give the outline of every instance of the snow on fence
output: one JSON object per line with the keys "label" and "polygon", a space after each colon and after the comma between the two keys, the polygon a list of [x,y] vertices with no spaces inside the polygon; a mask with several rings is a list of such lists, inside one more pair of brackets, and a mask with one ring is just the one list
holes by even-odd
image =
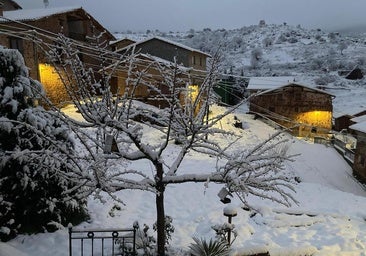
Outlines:
{"label": "snow on fence", "polygon": [[337,138],[334,138],[333,141],[334,148],[339,152],[350,165],[353,165],[354,161],[355,153],[353,150],[346,147],[346,143],[343,141]]}
{"label": "snow on fence", "polygon": [[[93,256],[97,255],[100,256],[109,255],[113,256],[122,255],[136,255],[136,237],[137,227],[135,226],[130,229],[74,229],[71,227],[69,227],[69,256],[85,256],[83,255]],[[74,240],[79,240],[79,243],[78,243]]]}

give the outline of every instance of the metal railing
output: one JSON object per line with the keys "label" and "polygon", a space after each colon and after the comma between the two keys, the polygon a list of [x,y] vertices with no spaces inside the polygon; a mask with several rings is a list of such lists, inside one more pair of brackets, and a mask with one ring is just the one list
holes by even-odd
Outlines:
{"label": "metal railing", "polygon": [[[135,226],[130,229],[74,229],[71,227],[69,227],[69,256],[99,256],[136,255],[136,237],[137,227]],[[79,240],[81,243],[77,243],[73,240]]]}

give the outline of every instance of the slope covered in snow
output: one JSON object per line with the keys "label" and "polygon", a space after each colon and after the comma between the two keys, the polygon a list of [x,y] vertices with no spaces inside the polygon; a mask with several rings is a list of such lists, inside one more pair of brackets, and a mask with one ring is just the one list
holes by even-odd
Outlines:
{"label": "slope covered in snow", "polygon": [[[296,192],[295,197],[298,203],[289,208],[282,207],[275,203],[250,197],[247,199],[258,212],[241,210],[241,203],[234,198],[231,204],[238,208],[238,216],[232,219],[239,234],[233,245],[236,255],[267,250],[273,255],[337,255],[362,255],[366,249],[366,227],[365,218],[366,192],[362,186],[352,178],[351,169],[333,148],[314,144],[288,136],[291,154],[301,154],[292,162],[288,163],[286,173],[289,178],[299,177],[301,182],[294,185]],[[206,189],[203,184],[190,183],[181,185],[172,185],[167,188],[166,197],[166,214],[172,217],[175,230],[171,244],[184,251],[192,241],[192,236],[208,238],[214,237],[215,233],[210,227],[216,224],[222,224],[228,220],[223,215],[224,206],[219,200],[217,193],[221,189],[220,185],[210,183]],[[104,204],[93,198],[89,199],[88,205],[91,216],[90,222],[81,224],[79,228],[129,227],[137,219],[141,224],[146,223],[151,227],[155,220],[155,199],[153,194],[140,191],[122,191],[117,194],[127,205],[121,205],[106,196]],[[56,232],[26,236],[22,235],[5,244],[0,244],[3,255],[52,255],[56,256],[68,255],[68,237],[67,228]],[[230,150],[235,151],[235,147],[251,147],[276,130],[246,114],[246,108],[238,110],[235,114],[243,123],[244,129],[237,129],[232,125],[234,118],[232,114],[219,124],[222,128],[233,131],[243,137]],[[183,164],[181,172],[188,171],[207,172],[215,167],[215,159],[191,152]],[[132,163],[142,169],[151,169],[144,161]],[[171,144],[167,154],[174,154],[176,145]],[[215,112],[223,111],[221,107],[214,107]],[[225,144],[225,138],[216,138]]]}

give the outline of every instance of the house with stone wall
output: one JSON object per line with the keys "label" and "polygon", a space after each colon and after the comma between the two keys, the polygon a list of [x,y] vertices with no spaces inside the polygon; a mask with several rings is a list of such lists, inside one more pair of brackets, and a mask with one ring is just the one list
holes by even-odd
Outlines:
{"label": "house with stone wall", "polygon": [[334,96],[324,91],[299,84],[293,83],[288,84],[274,89],[267,90],[252,96],[249,103],[249,111],[259,116],[270,119],[279,125],[291,131],[295,136],[306,137],[312,137],[326,135],[332,128],[332,113],[333,109],[332,104],[332,100]]}
{"label": "house with stone wall", "polygon": [[[162,65],[167,68],[184,70],[184,75],[179,78],[183,81],[179,85],[182,95],[185,94],[188,89],[191,95],[195,94],[205,78],[207,66],[207,61],[211,56],[208,54],[198,50],[164,38],[158,37],[153,37],[142,41],[134,42],[132,40],[124,39],[112,43],[111,46],[115,48],[117,53],[127,55],[133,53],[137,54],[139,59],[138,61],[140,66],[142,62],[145,67],[154,62]],[[145,86],[140,86],[138,90],[135,90],[133,97],[142,101],[156,106],[162,108],[167,106],[166,100],[158,98],[154,91],[149,89]],[[162,82],[161,75],[157,69],[152,67],[147,70],[155,80],[156,87],[162,90],[165,98],[170,98],[167,94],[169,90]],[[126,70],[120,69],[119,74],[117,74],[118,80],[118,87],[113,91],[118,91],[118,94],[123,94],[126,90],[126,80],[127,74]]]}
{"label": "house with stone wall", "polygon": [[[88,13],[83,8],[73,7],[62,7],[60,8],[28,9],[22,9],[3,11],[0,20],[0,45],[7,48],[18,49],[22,54],[29,71],[30,77],[39,81],[44,85],[47,95],[53,103],[60,104],[68,100],[68,95],[55,69],[40,46],[30,39],[32,37],[42,40],[43,43],[54,44],[52,38],[56,37],[58,33],[62,33],[67,37],[81,45],[89,46],[92,42],[91,37],[102,34],[101,41],[105,41],[109,46],[109,42],[115,39],[113,35]],[[100,60],[96,57],[90,55],[80,53],[79,58],[89,67],[94,69],[99,67]],[[42,38],[39,37],[42,33]]]}

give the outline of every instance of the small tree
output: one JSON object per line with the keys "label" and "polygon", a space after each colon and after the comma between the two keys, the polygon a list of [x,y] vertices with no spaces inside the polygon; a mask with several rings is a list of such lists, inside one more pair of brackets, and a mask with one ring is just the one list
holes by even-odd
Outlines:
{"label": "small tree", "polygon": [[[105,191],[118,200],[112,193],[121,190],[142,190],[154,193],[156,198],[157,255],[165,255],[166,242],[164,197],[166,187],[172,184],[181,184],[189,182],[210,182],[221,183],[230,191],[236,194],[244,204],[248,204],[246,197],[250,194],[269,199],[288,206],[294,200],[290,192],[293,188],[286,178],[279,174],[284,162],[290,159],[284,145],[285,141],[278,133],[254,148],[233,154],[227,152],[227,147],[216,142],[213,135],[234,135],[227,131],[218,128],[217,123],[236,108],[229,108],[225,113],[217,115],[209,115],[208,109],[211,103],[210,96],[217,79],[219,59],[217,55],[211,61],[209,70],[202,78],[200,86],[192,90],[189,70],[174,63],[161,62],[157,60],[142,58],[134,52],[117,55],[101,47],[93,49],[93,55],[104,63],[98,71],[103,74],[101,80],[97,80],[92,70],[85,65],[78,57],[80,45],[61,35],[57,39],[57,45],[62,49],[62,53],[53,48],[45,49],[50,55],[73,102],[86,121],[80,122],[65,116],[63,120],[72,128],[82,149],[77,159],[79,164],[73,173],[81,184],[93,192]],[[188,174],[180,174],[179,170],[182,162],[191,150],[219,158],[217,169],[207,173],[200,173],[195,170]],[[135,100],[137,91],[148,90],[151,96],[164,102],[166,107],[161,109],[142,107]],[[126,78],[126,87],[116,95],[111,94],[110,80],[112,76],[120,74]],[[137,161],[143,159],[149,161],[153,169],[152,173],[126,167],[127,161]],[[173,159],[165,160],[165,152],[173,146],[177,149]],[[148,136],[147,127],[156,131],[160,139],[152,141]],[[109,141],[114,141],[117,150],[107,150]],[[99,88],[99,93],[93,88]],[[178,140],[179,146],[175,145]]]}
{"label": "small tree", "polygon": [[343,55],[343,51],[348,48],[348,43],[344,41],[341,41],[338,46],[338,48],[340,51],[341,55]]}
{"label": "small tree", "polygon": [[262,61],[263,56],[263,52],[260,48],[256,48],[252,50],[251,55],[251,65],[253,69],[254,69],[258,68],[261,61]]}
{"label": "small tree", "polygon": [[19,52],[15,50],[7,50],[1,49],[0,55],[0,160],[0,239],[5,241],[13,237],[18,233],[31,232],[38,232],[46,230],[52,231],[60,225],[65,225],[77,217],[85,218],[85,201],[76,197],[80,189],[69,191],[74,185],[62,175],[69,172],[72,165],[65,154],[72,155],[73,147],[73,142],[65,125],[54,117],[52,112],[48,112],[39,107],[35,107],[34,100],[41,87],[39,83],[29,78],[23,59]]}
{"label": "small tree", "polygon": [[273,41],[273,39],[269,37],[265,37],[262,42],[263,42],[264,47],[268,47],[272,45]]}

